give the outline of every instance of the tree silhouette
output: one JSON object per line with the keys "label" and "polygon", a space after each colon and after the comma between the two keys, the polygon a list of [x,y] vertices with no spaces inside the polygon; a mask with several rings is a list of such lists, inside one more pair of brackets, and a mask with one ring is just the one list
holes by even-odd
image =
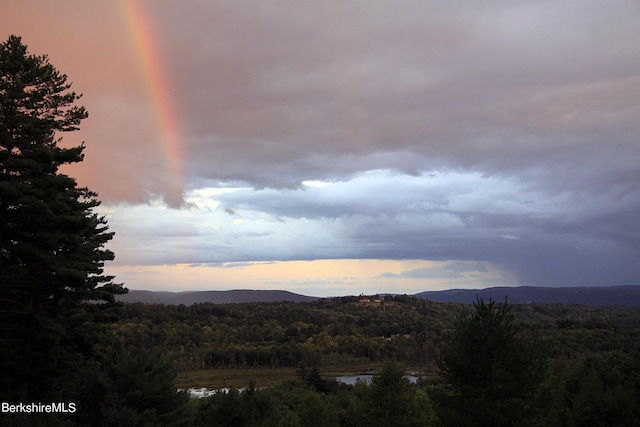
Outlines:
{"label": "tree silhouette", "polygon": [[437,397],[440,421],[446,424],[462,426],[466,425],[481,426],[515,425],[531,415],[530,403],[537,387],[544,377],[544,364],[533,346],[519,336],[519,329],[514,323],[514,317],[507,303],[499,304],[490,300],[487,304],[479,298],[471,310],[464,310],[457,319],[454,333],[444,351],[441,362],[442,377],[446,386],[446,391]]}
{"label": "tree silhouette", "polygon": [[49,63],[47,57],[29,54],[20,37],[11,35],[0,47],[0,325],[0,342],[1,390],[3,400],[38,401],[34,399],[58,398],[67,392],[66,379],[83,360],[92,356],[103,337],[99,322],[104,320],[114,301],[114,295],[127,292],[122,286],[114,284],[111,277],[103,274],[104,262],[114,259],[114,254],[103,247],[114,235],[108,231],[106,220],[92,211],[99,203],[94,192],[78,186],[75,179],[58,172],[60,166],[82,161],[84,145],[67,148],[61,147],[59,133],[77,130],[80,123],[88,115],[84,107],[73,105],[81,97],[71,90],[66,75],[60,73]]}

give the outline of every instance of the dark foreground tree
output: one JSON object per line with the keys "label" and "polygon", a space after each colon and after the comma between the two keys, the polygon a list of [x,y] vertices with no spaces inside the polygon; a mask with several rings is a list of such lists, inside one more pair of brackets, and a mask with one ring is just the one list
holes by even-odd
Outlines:
{"label": "dark foreground tree", "polygon": [[115,294],[127,292],[122,286],[114,284],[111,277],[103,274],[104,262],[114,259],[114,254],[103,247],[114,235],[108,231],[105,219],[92,210],[99,205],[95,193],[78,186],[74,179],[59,172],[59,166],[82,162],[84,145],[68,148],[61,147],[59,133],[77,130],[81,120],[88,116],[84,107],[74,105],[80,96],[71,91],[66,75],[59,73],[48,61],[48,57],[29,54],[20,37],[10,36],[0,47],[0,368],[0,400],[10,402],[59,401],[69,395],[69,377],[87,359],[96,356],[101,342],[107,338],[100,323],[109,320]]}
{"label": "dark foreground tree", "polygon": [[380,373],[374,376],[366,398],[366,412],[363,416],[364,425],[395,426],[407,427],[412,426],[426,426],[437,425],[437,423],[430,399],[426,392],[410,382],[405,376],[404,369],[393,362],[387,361]]}
{"label": "dark foreground tree", "polygon": [[191,423],[191,414],[188,407],[189,398],[187,392],[179,392],[174,385],[177,371],[174,363],[162,356],[159,352],[141,348],[118,348],[114,353],[112,361],[107,365],[105,380],[97,387],[88,390],[86,394],[100,392],[100,414],[95,413],[86,425],[125,426],[185,426]]}
{"label": "dark foreground tree", "polygon": [[443,424],[461,426],[503,426],[526,425],[533,415],[532,405],[537,388],[544,376],[544,362],[532,344],[520,337],[518,328],[514,323],[514,317],[507,303],[499,304],[491,300],[487,304],[480,298],[474,305],[472,310],[464,310],[456,321],[454,333],[445,349],[441,361],[441,369],[445,387],[435,396],[438,415]]}

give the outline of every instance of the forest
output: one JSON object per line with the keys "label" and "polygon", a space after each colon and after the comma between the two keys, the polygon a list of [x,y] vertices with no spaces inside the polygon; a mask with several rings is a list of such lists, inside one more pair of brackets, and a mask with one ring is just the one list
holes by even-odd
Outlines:
{"label": "forest", "polygon": [[[124,304],[120,320],[112,326],[123,347],[152,352],[159,360],[170,361],[178,378],[199,378],[205,383],[186,385],[197,386],[208,385],[206,373],[232,376],[234,371],[248,373],[247,382],[228,392],[189,402],[191,424],[196,425],[586,425],[637,425],[640,382],[640,310],[635,308],[552,305],[514,305],[480,300],[471,307],[460,304],[438,303],[407,296],[373,296],[320,299],[312,302],[174,305]],[[350,372],[365,368],[377,374],[371,384],[360,383],[353,386],[339,384],[325,372]],[[275,383],[260,384],[260,372],[295,367],[295,376]],[[407,372],[420,372],[421,377],[415,385],[404,377]],[[490,373],[481,381],[479,372]]]}
{"label": "forest", "polygon": [[[390,359],[406,364],[435,368],[442,348],[453,328],[456,317],[463,304],[437,303],[407,296],[365,297],[352,296],[301,303],[280,302],[268,303],[173,305],[125,304],[121,318],[114,327],[124,345],[162,349],[164,355],[175,360],[180,371],[217,368],[280,367],[374,364]],[[637,309],[622,307],[611,308],[555,305],[511,305],[522,334],[536,339],[552,358],[561,356],[574,359],[584,354],[616,349],[629,352],[638,344],[640,320]]]}
{"label": "forest", "polygon": [[[85,364],[69,379],[77,411],[72,414],[35,414],[3,415],[4,423],[28,422],[32,425],[66,425],[301,426],[527,426],[640,425],[640,310],[632,307],[594,307],[563,305],[519,305],[480,299],[473,305],[434,302],[414,297],[372,295],[321,299],[311,302],[172,305],[128,303],[112,309],[111,343],[97,364]],[[348,385],[335,381],[336,374],[365,372],[374,374],[372,381]],[[228,387],[205,398],[190,398],[184,387],[223,387]],[[243,379],[225,384],[215,382],[223,377]],[[408,374],[419,376],[416,382],[409,381]]]}

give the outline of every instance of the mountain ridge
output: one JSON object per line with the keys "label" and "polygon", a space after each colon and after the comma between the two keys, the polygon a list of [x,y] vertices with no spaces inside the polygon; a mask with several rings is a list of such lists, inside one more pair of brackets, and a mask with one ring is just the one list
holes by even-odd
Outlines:
{"label": "mountain ridge", "polygon": [[278,302],[282,301],[297,302],[312,301],[318,299],[317,297],[306,296],[283,290],[251,290],[242,289],[238,290],[214,291],[216,290],[203,291],[191,291],[175,292],[163,291],[131,290],[126,294],[117,296],[116,299],[123,302],[132,303],[138,302],[171,305],[190,305],[198,303],[215,303],[220,304],[235,303],[258,302]]}
{"label": "mountain ridge", "polygon": [[[455,289],[436,291],[425,291],[410,295],[420,298],[438,302],[447,302],[471,304],[478,298],[486,300],[490,299],[501,302],[506,298],[509,303],[516,304],[528,304],[532,303],[547,304],[558,304],[600,306],[629,306],[640,307],[640,286],[580,287],[553,288],[547,287],[522,286],[520,287],[492,287],[481,289]],[[303,295],[283,290],[241,290],[209,291],[185,291],[181,292],[136,290],[130,290],[128,294],[117,296],[117,300],[129,303],[139,302],[172,305],[190,305],[198,303],[214,303],[219,304],[257,302],[279,302],[283,301],[298,302],[313,301],[321,298]]]}
{"label": "mountain ridge", "polygon": [[417,297],[437,302],[474,303],[479,298],[486,300],[491,299],[498,302],[506,300],[513,304],[529,304],[533,303],[546,304],[563,304],[597,306],[631,306],[640,307],[640,286],[581,287],[568,287],[560,288],[523,286],[521,287],[494,287],[482,289],[455,289],[440,291],[426,291],[413,295]]}

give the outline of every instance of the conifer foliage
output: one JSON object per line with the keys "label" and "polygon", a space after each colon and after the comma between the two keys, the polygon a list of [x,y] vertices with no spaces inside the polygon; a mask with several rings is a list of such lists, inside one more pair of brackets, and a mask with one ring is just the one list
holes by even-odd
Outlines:
{"label": "conifer foliage", "polygon": [[114,259],[114,254],[103,246],[114,236],[108,229],[105,218],[98,215],[92,209],[100,204],[94,193],[77,185],[75,179],[59,172],[59,166],[83,161],[84,144],[69,148],[62,147],[60,133],[77,130],[80,122],[88,116],[84,107],[75,105],[80,96],[71,90],[66,75],[60,73],[50,64],[47,57],[30,54],[19,36],[10,36],[0,47],[0,363],[2,370],[0,382],[4,400],[15,401],[59,396],[66,388],[64,379],[74,367],[91,355],[100,340],[97,323],[114,304],[114,295],[126,292],[123,286],[112,283],[113,277],[102,274],[104,262]]}
{"label": "conifer foliage", "polygon": [[479,298],[471,310],[464,310],[457,318],[454,332],[443,354],[440,364],[442,377],[448,390],[446,394],[437,396],[440,421],[445,425],[501,426],[524,425],[533,417],[531,403],[544,374],[544,363],[542,357],[530,342],[521,337],[508,303],[498,304],[490,299],[488,303]]}

